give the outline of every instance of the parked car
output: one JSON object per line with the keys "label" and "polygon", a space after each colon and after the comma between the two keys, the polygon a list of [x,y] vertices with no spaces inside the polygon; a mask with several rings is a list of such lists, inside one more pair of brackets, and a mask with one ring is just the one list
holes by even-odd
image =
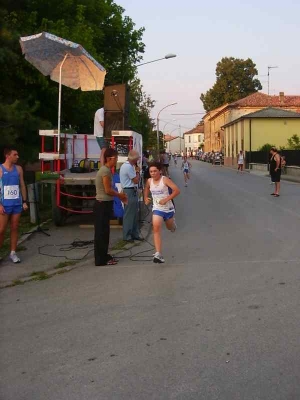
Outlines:
{"label": "parked car", "polygon": [[220,153],[217,152],[215,153],[214,154],[212,161],[214,165],[221,165],[222,161],[221,163],[221,157]]}

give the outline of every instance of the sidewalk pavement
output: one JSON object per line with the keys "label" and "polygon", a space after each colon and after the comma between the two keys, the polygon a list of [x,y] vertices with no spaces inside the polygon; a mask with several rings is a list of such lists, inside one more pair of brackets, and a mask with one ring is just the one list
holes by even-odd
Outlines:
{"label": "sidewalk pavement", "polygon": [[[66,225],[62,227],[50,226],[49,231],[46,231],[50,236],[38,231],[24,236],[20,238],[19,245],[23,250],[17,252],[21,259],[21,263],[17,264],[13,264],[7,256],[0,264],[0,288],[17,285],[32,280],[41,280],[49,278],[52,275],[67,272],[79,266],[88,265],[94,265],[93,238],[94,232],[92,216],[83,216],[75,216],[70,218]],[[122,238],[122,225],[111,225],[110,242],[110,253],[115,255],[119,252],[136,246],[138,242],[130,243],[124,245]],[[148,236],[152,224],[146,223],[142,225],[141,234],[144,238]]]}
{"label": "sidewalk pavement", "polygon": [[[296,177],[288,175],[282,174],[281,175],[281,180],[297,183],[300,183],[300,177]],[[247,170],[246,170],[248,172],[251,174],[263,177],[268,177],[266,178],[270,179],[270,175],[269,175],[268,171]]]}

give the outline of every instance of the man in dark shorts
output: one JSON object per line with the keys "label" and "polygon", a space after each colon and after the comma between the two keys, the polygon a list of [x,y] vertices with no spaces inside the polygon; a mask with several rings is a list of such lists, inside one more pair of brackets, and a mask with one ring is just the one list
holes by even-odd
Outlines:
{"label": "man in dark shorts", "polygon": [[281,159],[280,155],[279,155],[276,147],[272,147],[270,151],[271,156],[270,163],[270,171],[271,179],[275,184],[275,189],[273,193],[270,194],[275,197],[279,197],[281,172]]}
{"label": "man in dark shorts", "polygon": [[18,151],[13,147],[8,147],[4,150],[5,162],[0,165],[0,249],[4,241],[4,235],[8,224],[10,224],[10,245],[11,247],[10,258],[13,263],[20,263],[21,259],[17,256],[16,252],[18,237],[18,230],[21,212],[28,210],[26,188],[24,180],[22,167],[17,164],[19,158]]}

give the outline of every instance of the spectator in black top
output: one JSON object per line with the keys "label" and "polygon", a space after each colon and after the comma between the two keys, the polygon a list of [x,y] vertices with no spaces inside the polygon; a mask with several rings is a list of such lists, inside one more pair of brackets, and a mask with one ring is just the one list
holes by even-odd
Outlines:
{"label": "spectator in black top", "polygon": [[270,151],[271,156],[270,165],[270,171],[271,179],[275,184],[275,189],[273,193],[271,195],[275,197],[279,197],[280,186],[281,170],[281,158],[277,151],[276,147],[272,147]]}

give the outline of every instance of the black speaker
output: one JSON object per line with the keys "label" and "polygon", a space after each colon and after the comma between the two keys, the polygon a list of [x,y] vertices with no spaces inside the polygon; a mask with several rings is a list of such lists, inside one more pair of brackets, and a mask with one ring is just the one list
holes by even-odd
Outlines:
{"label": "black speaker", "polygon": [[106,112],[105,110],[104,129],[104,137],[107,138],[111,138],[112,134],[110,133],[114,130],[125,130],[126,123],[125,122],[125,116],[123,113],[119,112]]}

